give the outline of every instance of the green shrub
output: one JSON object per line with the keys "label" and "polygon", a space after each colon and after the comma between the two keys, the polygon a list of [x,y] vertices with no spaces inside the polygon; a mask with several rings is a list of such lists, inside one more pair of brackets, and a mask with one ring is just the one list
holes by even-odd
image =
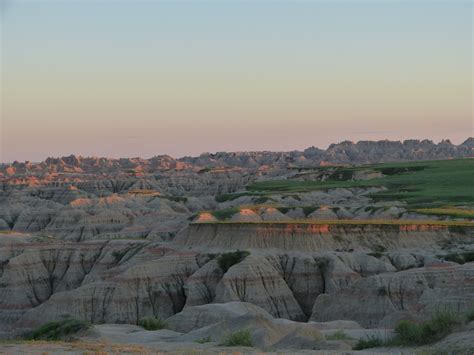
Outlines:
{"label": "green shrub", "polygon": [[429,166],[408,166],[406,167],[395,167],[381,168],[377,168],[375,169],[379,171],[384,175],[395,175],[407,172],[411,172],[422,171],[428,167]]}
{"label": "green shrub", "polygon": [[316,265],[323,273],[327,271],[330,265],[330,261],[328,259],[324,258],[322,259],[316,259],[315,261]]}
{"label": "green shrub", "polygon": [[303,207],[303,212],[305,216],[306,217],[307,217],[312,213],[318,209],[318,207],[314,206],[307,206]]}
{"label": "green shrub", "polygon": [[251,347],[253,346],[253,342],[251,334],[249,330],[247,329],[243,329],[229,335],[227,337],[220,345],[223,346],[244,346]]}
{"label": "green shrub", "polygon": [[471,322],[474,321],[474,308],[472,308],[466,315],[466,320],[467,322]]}
{"label": "green shrub", "polygon": [[[459,317],[452,311],[448,310],[444,310],[440,311],[437,311],[431,319],[431,320],[423,324],[424,328],[425,334],[429,335],[432,334],[435,338],[439,336],[443,337],[452,332],[455,325],[460,323]],[[438,340],[437,338],[433,340]]]}
{"label": "green shrub", "polygon": [[421,343],[421,339],[423,338],[422,329],[419,325],[409,321],[400,321],[395,329],[396,334],[395,341],[396,343],[405,344],[417,344]]}
{"label": "green shrub", "polygon": [[446,310],[436,312],[430,320],[418,324],[410,321],[401,321],[394,330],[396,334],[393,343],[399,345],[422,345],[432,343],[440,340],[453,331],[454,326],[459,323],[459,319],[453,312]]}
{"label": "green shrub", "polygon": [[189,200],[188,199],[187,197],[171,196],[167,196],[161,195],[162,196],[158,196],[158,198],[164,199],[175,202],[180,202],[185,203]]}
{"label": "green shrub", "polygon": [[442,256],[442,257],[444,260],[457,263],[462,264],[464,263],[464,259],[459,255],[461,254],[456,253],[453,253]]}
{"label": "green shrub", "polygon": [[382,254],[383,253],[387,251],[386,247],[385,246],[376,244],[377,245],[374,245],[372,249],[373,251],[373,252]]}
{"label": "green shrub", "polygon": [[384,286],[380,286],[377,290],[377,294],[380,296],[386,296],[388,295],[388,291],[387,290]]}
{"label": "green shrub", "polygon": [[243,260],[249,255],[251,254],[249,253],[251,252],[238,250],[234,252],[224,253],[219,256],[217,260],[219,266],[224,273],[228,271],[228,269],[234,265],[239,263]]}
{"label": "green shrub", "polygon": [[245,196],[251,196],[256,195],[258,196],[259,194],[247,192],[243,192],[239,193],[233,193],[216,195],[215,197],[215,201],[219,203],[222,203],[228,201],[232,201],[240,197]]}
{"label": "green shrub", "polygon": [[283,199],[292,198],[298,201],[301,201],[301,197],[295,194],[291,195],[286,195],[282,196]]}
{"label": "green shrub", "polygon": [[254,201],[255,204],[263,204],[269,201],[274,201],[273,199],[265,196],[262,196],[257,198]]}
{"label": "green shrub", "polygon": [[440,216],[447,216],[457,218],[474,218],[474,210],[465,208],[451,207],[444,206],[439,208],[428,208],[414,209],[414,211],[422,214]]}
{"label": "green shrub", "polygon": [[329,182],[330,181],[347,181],[352,179],[354,171],[352,169],[338,168],[328,177]]}
{"label": "green shrub", "polygon": [[112,252],[112,256],[114,257],[115,261],[116,264],[120,262],[125,255],[129,250],[127,249],[123,250],[117,250]]}
{"label": "green shrub", "polygon": [[219,220],[225,220],[240,212],[240,210],[241,209],[233,207],[235,208],[230,208],[219,210],[212,211],[210,212],[213,216]]}
{"label": "green shrub", "polygon": [[283,214],[285,214],[289,212],[291,208],[287,207],[277,207],[277,210]]}
{"label": "green shrub", "polygon": [[44,324],[27,334],[26,338],[30,340],[60,340],[72,335],[82,330],[86,330],[90,327],[89,323],[84,321],[71,318],[68,318],[63,320],[50,322]]}
{"label": "green shrub", "polygon": [[212,340],[210,336],[207,337],[206,337],[199,339],[195,340],[196,343],[202,344],[210,342],[212,342]]}
{"label": "green shrub", "polygon": [[326,336],[326,339],[329,340],[344,340],[353,339],[347,335],[343,330],[339,330],[334,333]]}
{"label": "green shrub", "polygon": [[381,339],[374,337],[372,337],[368,339],[360,339],[356,345],[354,346],[353,350],[360,350],[372,348],[377,347],[379,347],[383,345],[383,341]]}
{"label": "green shrub", "polygon": [[197,213],[195,213],[193,214],[187,218],[188,221],[192,221],[198,217],[200,215]]}
{"label": "green shrub", "polygon": [[155,330],[159,330],[167,327],[167,323],[163,320],[159,318],[155,317],[143,317],[145,318],[141,318],[138,322],[138,325],[142,327],[146,330],[150,330],[151,331]]}
{"label": "green shrub", "polygon": [[448,254],[444,256],[444,260],[453,262],[461,264],[474,261],[474,252],[472,251],[468,251],[470,252],[454,253]]}
{"label": "green shrub", "polygon": [[[395,337],[391,340],[385,342],[380,339],[373,337],[366,340],[361,338],[354,348],[354,350],[359,350],[376,347],[385,346],[413,346],[429,344],[440,340],[452,332],[454,327],[461,322],[458,317],[454,312],[447,310],[437,311],[430,320],[424,322],[418,323],[410,321],[403,321],[399,322],[395,329]],[[474,320],[474,310],[471,315]]]}

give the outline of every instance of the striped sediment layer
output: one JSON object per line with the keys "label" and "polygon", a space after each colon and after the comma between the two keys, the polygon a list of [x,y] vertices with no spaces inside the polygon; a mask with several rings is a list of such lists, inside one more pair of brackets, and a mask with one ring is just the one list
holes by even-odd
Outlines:
{"label": "striped sediment layer", "polygon": [[474,223],[461,222],[417,221],[412,222],[402,221],[325,221],[279,222],[257,222],[233,223],[229,222],[195,223],[191,224],[177,235],[174,243],[199,249],[279,249],[287,251],[297,251],[310,252],[326,250],[375,250],[379,249],[392,250],[403,248],[423,248],[450,243],[462,244],[474,242]]}

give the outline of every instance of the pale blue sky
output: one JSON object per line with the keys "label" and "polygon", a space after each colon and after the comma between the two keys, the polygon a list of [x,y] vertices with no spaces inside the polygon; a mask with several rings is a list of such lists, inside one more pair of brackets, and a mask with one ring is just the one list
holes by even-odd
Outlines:
{"label": "pale blue sky", "polygon": [[457,143],[472,133],[472,3],[468,1],[233,1],[8,1],[2,1],[2,140],[0,160],[39,160],[51,155],[74,154],[116,156],[150,156],[163,153],[179,156],[207,151],[268,149],[273,150],[301,149],[310,145],[325,147],[332,142],[364,139],[451,138]]}

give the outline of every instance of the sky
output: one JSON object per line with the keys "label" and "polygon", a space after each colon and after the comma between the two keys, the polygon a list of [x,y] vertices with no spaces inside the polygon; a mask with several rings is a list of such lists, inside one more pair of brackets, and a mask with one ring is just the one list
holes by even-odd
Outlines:
{"label": "sky", "polygon": [[35,1],[1,0],[1,90],[0,161],[40,161],[47,157],[74,154],[86,156],[126,157],[168,154],[177,157],[205,152],[257,150],[292,150],[315,146],[322,148],[344,140],[450,139],[458,144],[473,134],[472,66],[473,6],[471,1],[390,0],[368,1],[295,1],[245,0],[133,1],[94,0]]}

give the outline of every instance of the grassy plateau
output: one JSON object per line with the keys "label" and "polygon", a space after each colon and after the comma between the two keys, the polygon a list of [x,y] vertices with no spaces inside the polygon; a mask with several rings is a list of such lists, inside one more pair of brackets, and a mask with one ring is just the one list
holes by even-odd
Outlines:
{"label": "grassy plateau", "polygon": [[[278,180],[257,182],[246,187],[250,194],[260,194],[265,195],[287,193],[298,193],[339,188],[366,187],[385,187],[386,190],[372,194],[371,197],[377,200],[395,200],[405,202],[408,208],[427,214],[450,215],[469,218],[473,216],[474,200],[474,159],[462,159],[378,164],[349,167],[335,167],[334,173],[327,179],[323,181]],[[358,171],[374,171],[383,173],[383,177],[366,180],[353,180],[353,174]]]}

